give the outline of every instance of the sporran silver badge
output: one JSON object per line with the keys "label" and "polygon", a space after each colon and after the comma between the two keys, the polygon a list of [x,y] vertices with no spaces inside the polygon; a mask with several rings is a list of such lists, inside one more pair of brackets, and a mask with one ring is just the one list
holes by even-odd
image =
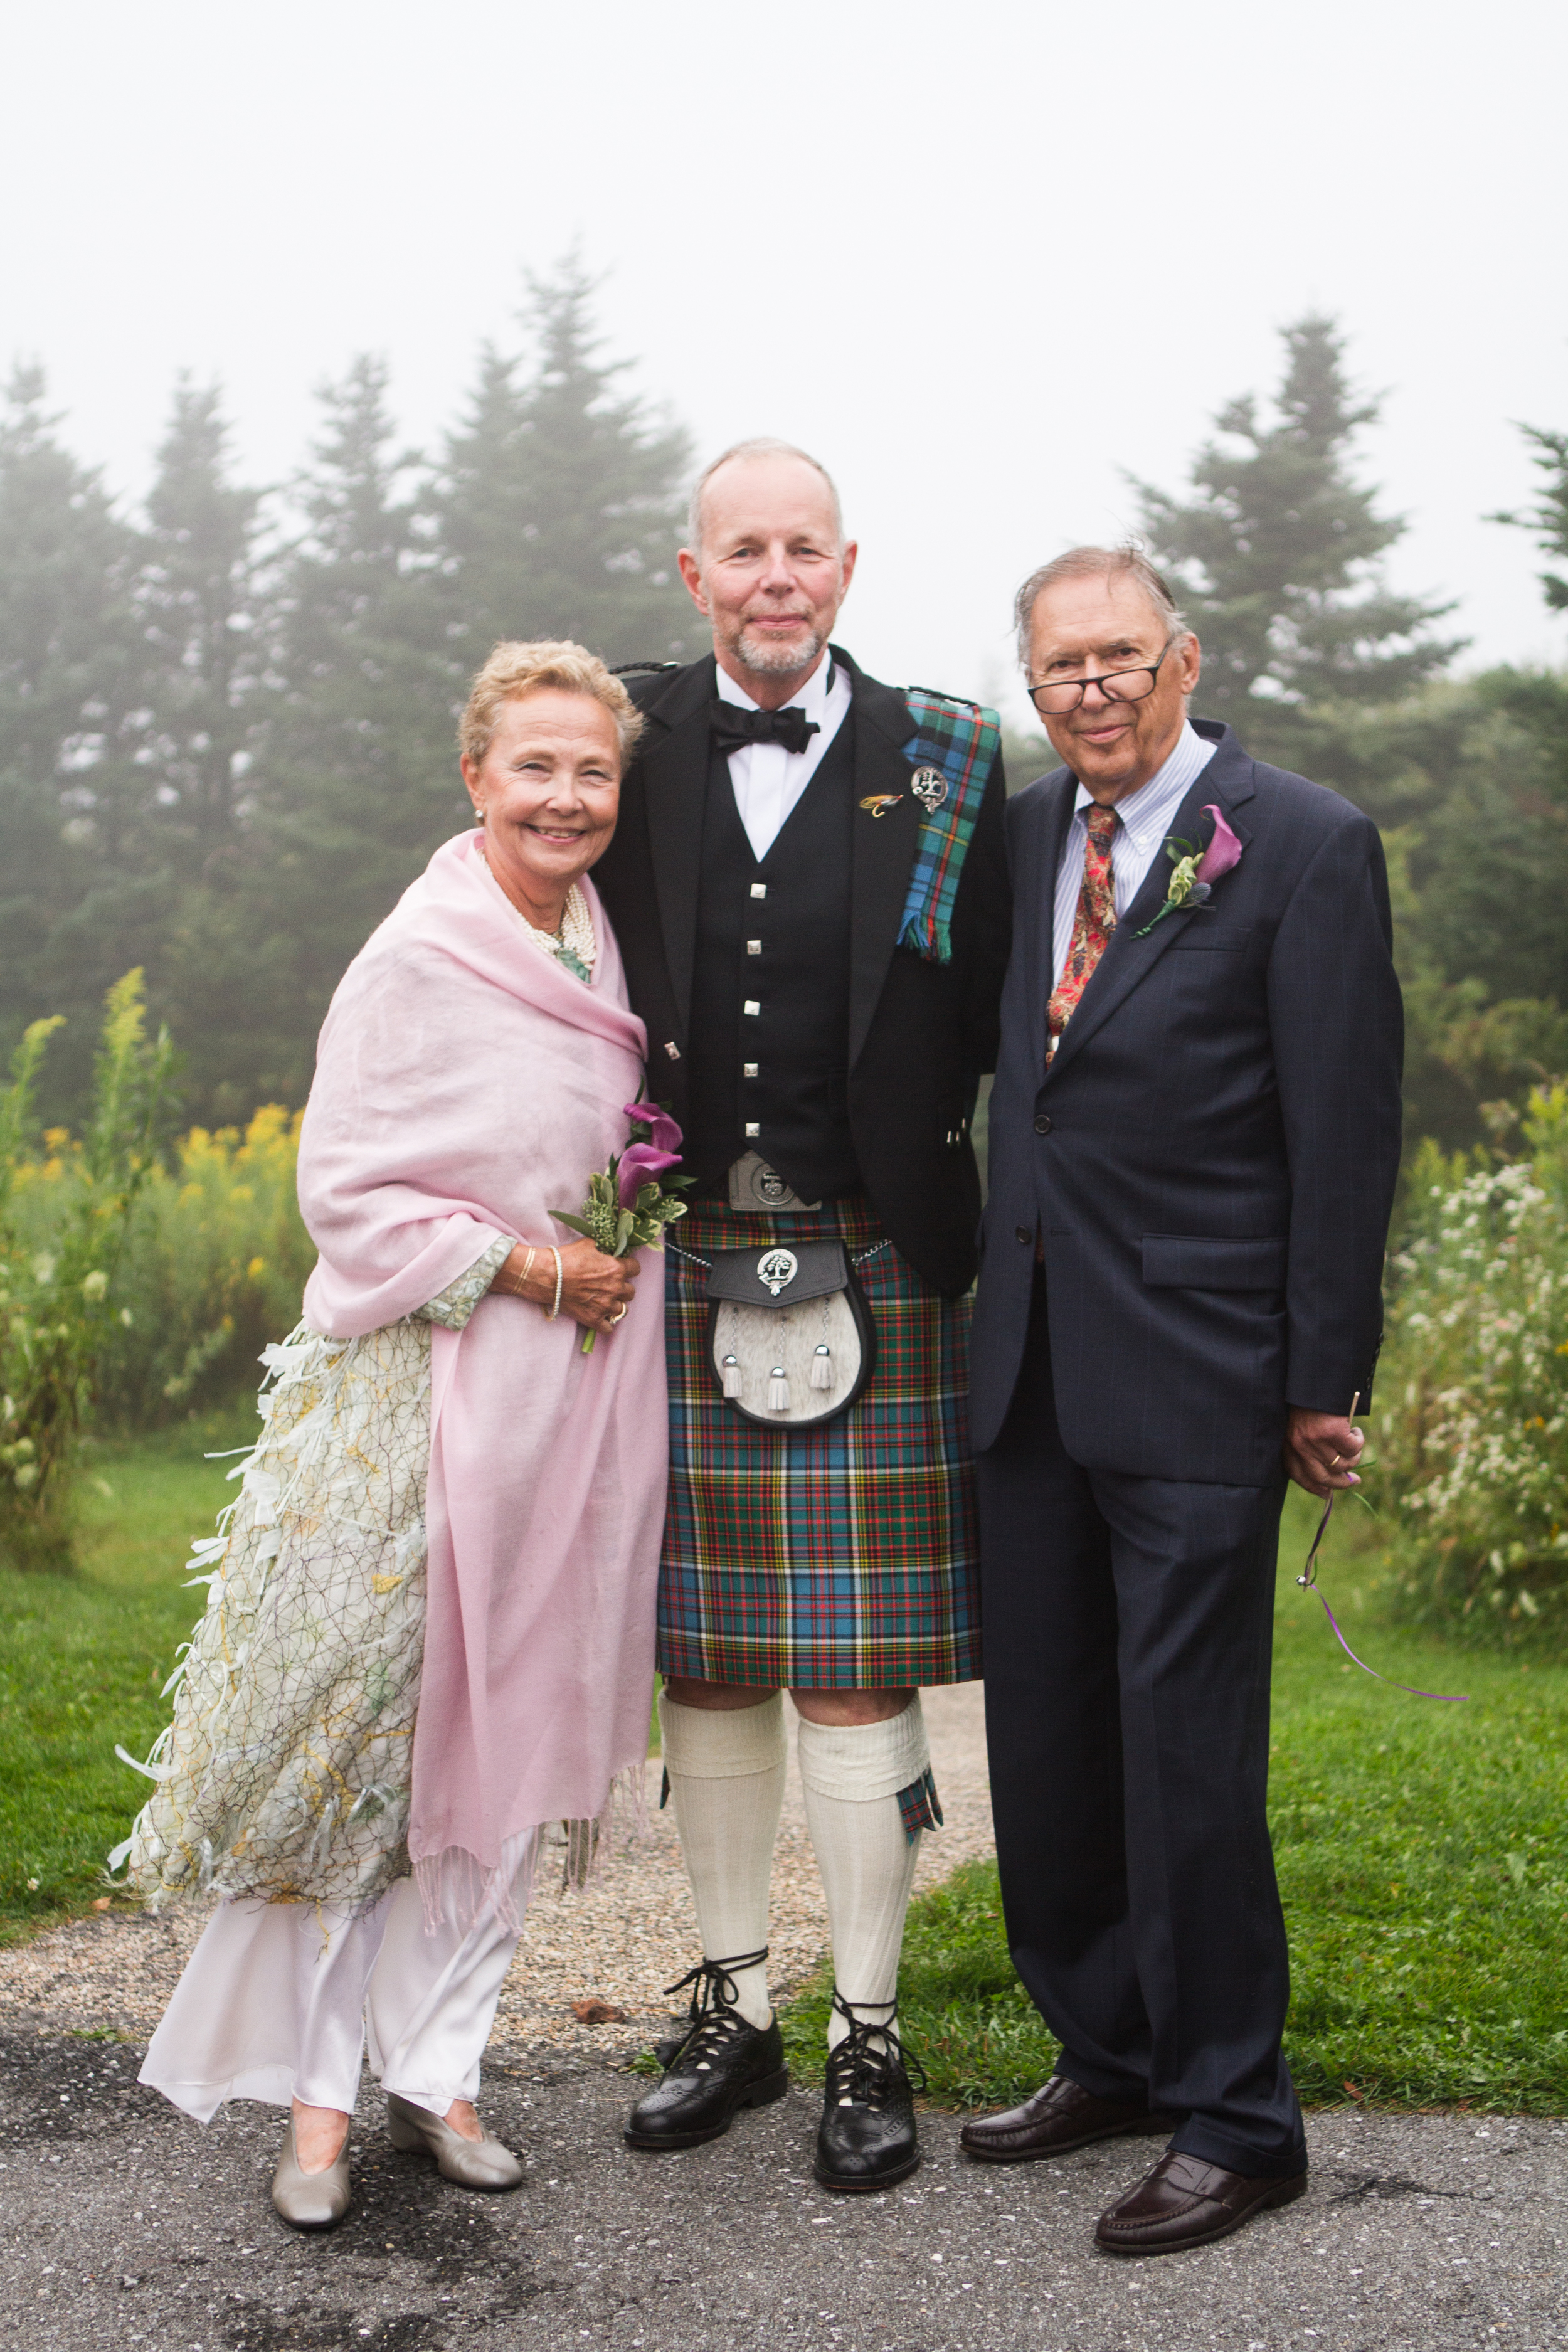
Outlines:
{"label": "sporran silver badge", "polygon": [[786,1248],[775,1247],[763,1252],[757,1260],[757,1276],[775,1299],[788,1284],[794,1280],[798,1270],[798,1261],[794,1253]]}

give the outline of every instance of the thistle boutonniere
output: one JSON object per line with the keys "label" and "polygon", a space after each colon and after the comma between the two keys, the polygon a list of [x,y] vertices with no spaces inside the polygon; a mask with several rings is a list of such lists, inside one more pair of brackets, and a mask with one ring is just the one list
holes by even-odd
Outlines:
{"label": "thistle boutonniere", "polygon": [[1139,938],[1148,935],[1167,914],[1187,908],[1202,908],[1210,899],[1214,884],[1237,865],[1242,855],[1242,845],[1215,804],[1208,804],[1202,813],[1214,819],[1214,830],[1205,847],[1172,835],[1163,845],[1173,866],[1165,900],[1151,921],[1132,936]]}

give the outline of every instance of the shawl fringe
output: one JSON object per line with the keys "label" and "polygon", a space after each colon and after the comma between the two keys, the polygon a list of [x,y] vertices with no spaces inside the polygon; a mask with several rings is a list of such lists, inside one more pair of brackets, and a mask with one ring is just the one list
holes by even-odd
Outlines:
{"label": "shawl fringe", "polygon": [[489,1869],[465,1847],[450,1846],[414,1862],[413,1874],[421,1896],[426,1934],[445,1924],[468,1927],[489,1907],[508,1932],[518,1934],[535,1894],[540,1865],[546,1857],[561,1856],[561,1893],[579,1891],[597,1877],[607,1848],[613,1848],[618,1837],[623,1849],[647,1834],[647,1758],[620,1770],[612,1780],[603,1807],[594,1817],[535,1824],[503,1842],[500,1861]]}

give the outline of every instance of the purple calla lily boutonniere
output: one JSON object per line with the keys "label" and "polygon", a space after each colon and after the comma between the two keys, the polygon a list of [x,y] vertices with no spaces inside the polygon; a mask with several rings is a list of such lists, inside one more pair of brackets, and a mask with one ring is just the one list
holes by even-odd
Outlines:
{"label": "purple calla lily boutonniere", "polygon": [[1208,804],[1202,813],[1214,819],[1214,830],[1205,848],[1173,835],[1163,845],[1173,866],[1166,898],[1153,919],[1133,936],[1145,937],[1168,913],[1187,908],[1202,908],[1209,901],[1214,885],[1237,864],[1242,855],[1242,845],[1216,804]]}

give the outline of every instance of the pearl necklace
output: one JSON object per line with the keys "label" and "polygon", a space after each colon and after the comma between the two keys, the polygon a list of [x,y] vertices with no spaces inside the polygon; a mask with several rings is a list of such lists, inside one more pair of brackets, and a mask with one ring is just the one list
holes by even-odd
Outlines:
{"label": "pearl necklace", "polygon": [[560,931],[554,934],[542,930],[519,914],[530,940],[586,984],[590,981],[597,955],[597,945],[585,898],[574,883],[568,889]]}
{"label": "pearl necklace", "polygon": [[[535,926],[513,906],[527,940],[587,985],[597,960],[597,944],[585,898],[574,882],[568,888],[560,930],[552,934]],[[479,851],[489,867],[489,857],[481,839]]]}

